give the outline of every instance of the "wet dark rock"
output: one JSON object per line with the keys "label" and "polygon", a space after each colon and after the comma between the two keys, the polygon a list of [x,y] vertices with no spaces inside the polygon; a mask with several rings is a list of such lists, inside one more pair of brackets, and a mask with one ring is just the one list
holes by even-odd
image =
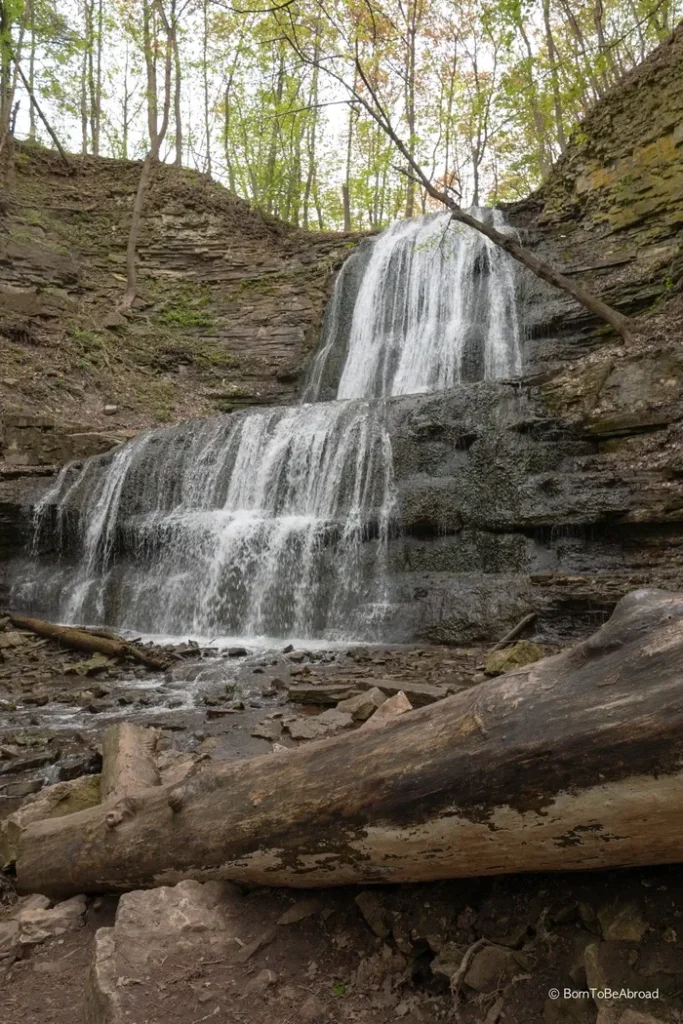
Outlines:
{"label": "wet dark rock", "polygon": [[240,658],[248,656],[249,652],[246,648],[236,646],[228,649],[227,653],[230,658]]}
{"label": "wet dark rock", "polygon": [[21,757],[17,758],[16,755],[10,759],[0,757],[0,776],[7,775],[13,775],[37,769],[45,765],[52,764],[60,757],[60,750],[49,750],[37,751],[34,755],[27,757]]}
{"label": "wet dark rock", "polygon": [[96,751],[87,751],[82,753],[69,754],[62,757],[58,766],[57,773],[59,781],[70,781],[84,775],[95,775],[101,771],[102,759],[100,753]]}

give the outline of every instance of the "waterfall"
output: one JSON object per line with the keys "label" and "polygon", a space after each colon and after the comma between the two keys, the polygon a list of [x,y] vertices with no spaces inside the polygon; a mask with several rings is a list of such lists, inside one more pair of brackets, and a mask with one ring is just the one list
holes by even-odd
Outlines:
{"label": "waterfall", "polygon": [[[381,413],[364,402],[343,402],[252,412],[143,433],[113,453],[66,469],[37,512],[35,548],[56,535],[64,556],[61,570],[32,571],[32,581],[16,584],[23,601],[38,602],[63,622],[102,622],[153,633],[246,636],[373,637],[385,607],[383,561],[393,502],[391,450]],[[365,547],[374,549],[368,573]]]}
{"label": "waterfall", "polygon": [[[516,296],[516,265],[503,250],[477,231],[451,221],[450,214],[440,214],[398,222],[371,242],[372,250],[352,301],[353,311],[347,340],[339,329],[349,284],[350,259],[338,279],[326,320],[321,349],[313,367],[305,397],[316,400],[328,361],[346,339],[346,356],[338,383],[337,398],[342,399],[379,397],[442,390],[464,381],[513,377],[521,372],[520,329]],[[510,232],[500,211],[478,210],[470,211],[503,232]]]}
{"label": "waterfall", "polygon": [[[509,376],[521,369],[513,261],[474,231],[450,226],[448,216],[431,216],[395,224],[349,259],[339,276],[302,406],[246,412],[144,432],[112,453],[67,466],[35,511],[33,557],[15,577],[15,602],[63,622],[97,623],[156,634],[237,637],[283,637],[368,640],[381,638],[392,609],[388,572],[388,542],[394,525],[396,503],[386,397],[446,388],[464,379]],[[337,367],[336,401],[317,401],[331,368]],[[42,563],[41,552],[57,547],[58,565]],[[494,224],[502,228],[501,214],[494,213]]]}

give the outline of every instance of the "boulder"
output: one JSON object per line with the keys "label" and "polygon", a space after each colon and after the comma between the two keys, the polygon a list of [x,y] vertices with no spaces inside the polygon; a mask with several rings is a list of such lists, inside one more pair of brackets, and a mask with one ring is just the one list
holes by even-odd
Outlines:
{"label": "boulder", "polygon": [[360,687],[354,682],[341,682],[321,684],[291,681],[287,683],[286,687],[289,699],[294,702],[318,705],[335,705],[339,702],[358,693]]}
{"label": "boulder", "polygon": [[377,687],[373,687],[365,692],[341,701],[337,705],[337,710],[351,715],[354,722],[363,722],[370,718],[375,712],[387,699],[386,694]]}
{"label": "boulder", "polygon": [[242,911],[242,898],[238,888],[228,883],[184,881],[176,885],[126,893],[120,900],[113,928],[102,928],[97,931],[92,965],[86,981],[86,1024],[128,1024],[130,1016],[125,1006],[127,990],[131,977],[138,979],[141,972],[162,963],[168,954],[183,949],[190,961],[204,953],[209,944],[222,943],[230,938],[230,930]]}
{"label": "boulder", "polygon": [[250,733],[252,737],[259,738],[272,742],[278,740],[281,734],[282,728],[281,723],[275,720],[263,721],[256,724],[252,729]]}
{"label": "boulder", "polygon": [[245,988],[243,996],[245,998],[251,996],[263,996],[269,988],[273,986],[277,981],[277,974],[273,971],[269,969],[263,969],[250,979]]}
{"label": "boulder", "polygon": [[320,913],[323,908],[323,904],[320,900],[313,898],[304,898],[294,904],[280,915],[276,923],[279,925],[288,925],[298,923],[304,920]]}
{"label": "boulder", "polygon": [[390,936],[391,931],[388,925],[384,908],[377,894],[369,890],[365,890],[355,897],[355,902],[372,931],[381,939],[385,939]]}
{"label": "boulder", "polygon": [[188,879],[176,885],[126,893],[121,897],[116,916],[117,937],[124,938],[126,942],[136,941],[146,934],[155,934],[167,937],[181,937],[187,934],[225,931],[226,921],[222,907],[224,896],[237,890],[228,883],[212,882],[202,883]]}
{"label": "boulder", "polygon": [[23,946],[35,945],[52,938],[58,937],[70,931],[75,931],[83,927],[86,908],[86,896],[80,895],[58,904],[51,910],[44,906],[26,906],[15,915],[19,930],[19,943]]}
{"label": "boulder", "polygon": [[344,729],[350,727],[353,723],[352,715],[333,709],[329,709],[316,717],[303,717],[284,721],[284,729],[296,740],[308,740],[319,739],[334,735]]}
{"label": "boulder", "polygon": [[389,698],[380,705],[375,712],[360,728],[366,730],[370,730],[380,728],[401,715],[414,709],[404,692],[400,691],[397,694]]}
{"label": "boulder", "polygon": [[642,940],[649,928],[648,922],[644,919],[640,907],[635,903],[628,903],[623,905],[610,905],[602,907],[597,911],[597,915],[603,938],[607,940],[634,942],[638,943]]}
{"label": "boulder", "polygon": [[94,946],[93,962],[86,978],[85,991],[85,1010],[86,1024],[122,1024],[123,1018],[120,1002],[119,976],[116,955],[115,928],[101,928],[96,932]]}
{"label": "boulder", "polygon": [[170,749],[157,753],[156,764],[162,785],[177,785],[186,778],[201,758],[201,755]]}
{"label": "boulder", "polygon": [[19,925],[16,920],[0,921],[0,965],[4,964],[11,963],[17,958],[19,951]]}
{"label": "boulder", "polygon": [[496,992],[517,974],[522,973],[523,962],[518,954],[507,948],[503,948],[495,945],[487,945],[476,953],[464,977],[464,983],[477,992],[485,994]]}

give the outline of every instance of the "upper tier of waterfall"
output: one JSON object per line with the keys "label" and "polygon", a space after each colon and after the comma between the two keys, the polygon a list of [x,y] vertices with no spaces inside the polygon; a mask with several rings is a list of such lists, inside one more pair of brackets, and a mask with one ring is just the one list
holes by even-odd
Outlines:
{"label": "upper tier of waterfall", "polygon": [[[472,230],[450,224],[448,216],[436,215],[396,224],[360,248],[341,271],[328,311],[322,341],[301,406],[257,410],[146,432],[109,454],[66,467],[35,513],[34,558],[15,576],[14,601],[61,621],[105,624],[152,633],[380,640],[392,608],[387,583],[387,545],[396,506],[385,397],[443,389],[459,382],[518,374],[521,362],[514,265],[507,255]],[[336,374],[336,401],[308,403],[328,391],[330,373]],[[58,565],[43,566],[38,552],[58,547]],[[502,228],[502,215],[493,213],[495,225]]]}
{"label": "upper tier of waterfall", "polygon": [[[443,390],[460,382],[518,376],[521,371],[520,327],[517,300],[517,266],[503,250],[477,231],[452,221],[448,213],[399,221],[377,237],[366,242],[359,253],[349,259],[338,278],[324,324],[322,341],[305,393],[306,400],[318,400],[331,364],[342,362],[335,393],[338,399],[371,398]],[[471,211],[503,232],[510,232],[499,210],[475,210]]]}

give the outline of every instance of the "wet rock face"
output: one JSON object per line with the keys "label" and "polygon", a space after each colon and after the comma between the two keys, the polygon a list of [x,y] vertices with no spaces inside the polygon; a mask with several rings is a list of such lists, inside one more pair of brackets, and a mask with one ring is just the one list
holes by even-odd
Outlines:
{"label": "wet rock face", "polygon": [[[388,544],[387,565],[390,605],[383,637],[389,641],[417,638],[452,644],[497,640],[529,611],[538,612],[537,639],[559,643],[594,629],[627,591],[648,584],[676,590],[683,585],[680,537],[683,518],[683,484],[679,468],[683,444],[674,400],[661,412],[672,419],[651,430],[597,438],[583,420],[557,417],[548,401],[548,385],[482,384],[463,386],[441,394],[409,396],[388,400],[386,416],[393,453],[396,513]],[[6,556],[16,556],[30,536],[29,508],[46,486],[46,480],[23,477],[0,483],[0,548]],[[370,520],[364,550],[369,572],[376,564],[378,542]],[[628,382],[630,364],[640,372],[637,360],[619,363],[621,378]],[[40,555],[48,565],[53,554],[47,549]]]}

